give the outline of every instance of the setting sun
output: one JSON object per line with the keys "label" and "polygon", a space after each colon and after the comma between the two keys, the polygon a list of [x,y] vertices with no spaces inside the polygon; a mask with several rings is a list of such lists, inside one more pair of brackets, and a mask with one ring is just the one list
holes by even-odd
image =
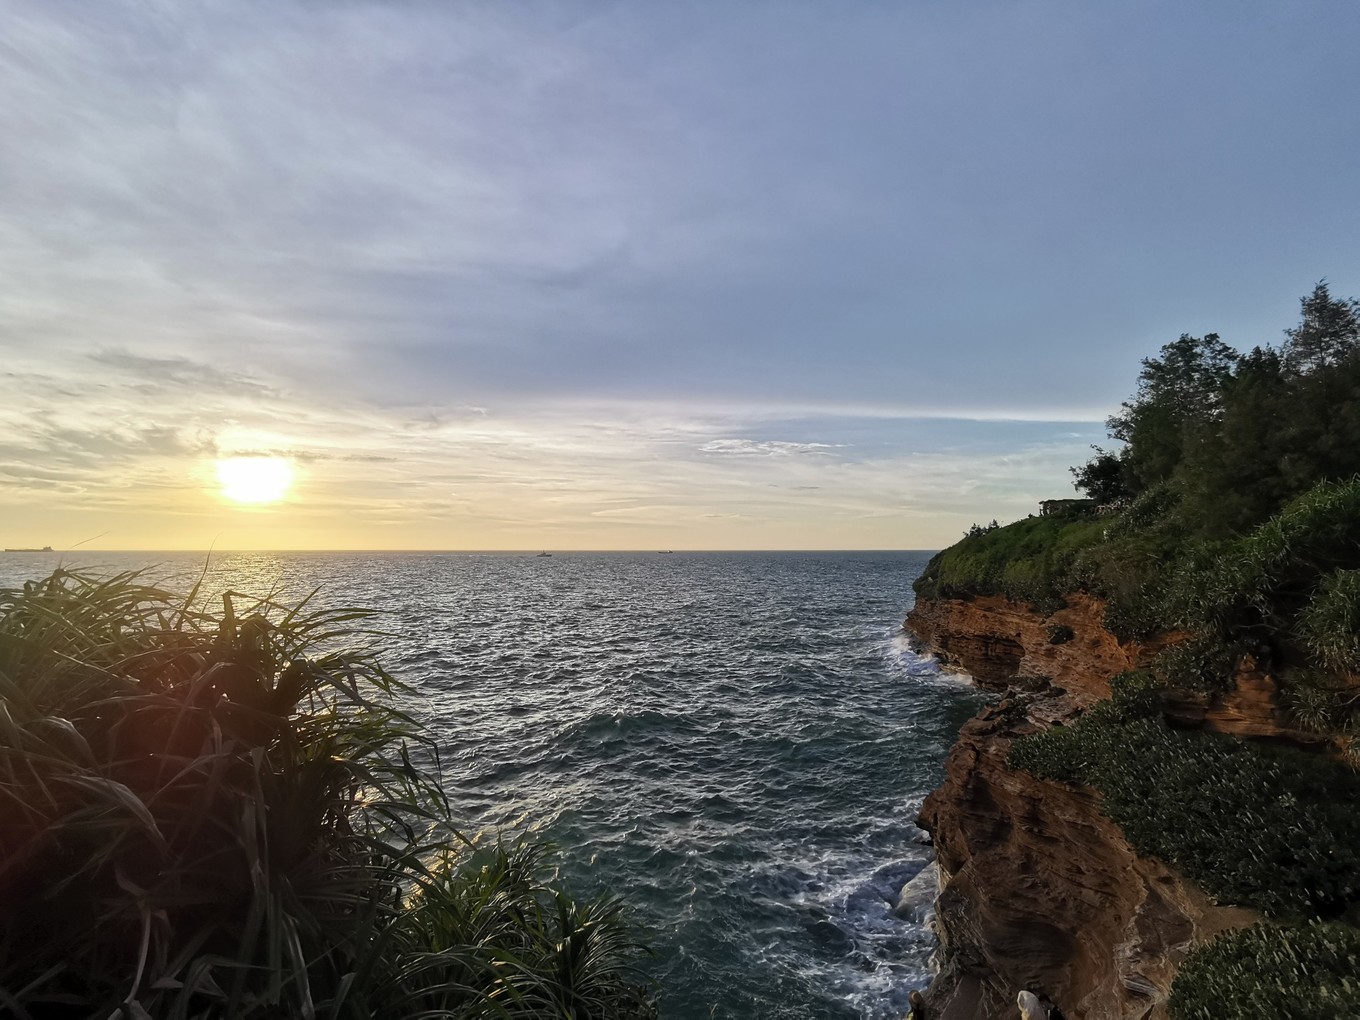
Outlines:
{"label": "setting sun", "polygon": [[287,460],[275,457],[234,457],[217,461],[216,474],[224,497],[233,502],[248,504],[260,504],[276,502],[284,497],[293,479],[293,469]]}

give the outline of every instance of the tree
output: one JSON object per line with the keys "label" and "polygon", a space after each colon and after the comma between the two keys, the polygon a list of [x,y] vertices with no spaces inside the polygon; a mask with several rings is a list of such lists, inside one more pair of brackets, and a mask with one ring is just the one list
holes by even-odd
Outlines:
{"label": "tree", "polygon": [[1185,334],[1162,348],[1159,357],[1143,359],[1136,395],[1122,405],[1122,412],[1106,421],[1111,436],[1127,444],[1122,460],[1126,466],[1126,478],[1135,493],[1169,477],[1181,460],[1188,426],[1214,420],[1221,410],[1223,393],[1241,357],[1213,332],[1199,338]]}
{"label": "tree", "polygon": [[1320,368],[1336,365],[1360,348],[1360,301],[1332,299],[1325,281],[1318,282],[1311,294],[1301,299],[1302,319],[1299,326],[1285,331],[1286,339],[1282,352],[1285,368],[1296,374],[1308,374]]}
{"label": "tree", "polygon": [[1074,487],[1101,504],[1118,503],[1128,498],[1130,494],[1127,482],[1125,464],[1117,454],[1093,445],[1096,455],[1084,465],[1070,469],[1074,479]]}
{"label": "tree", "polygon": [[1291,494],[1281,475],[1281,461],[1290,447],[1291,431],[1297,416],[1291,412],[1291,396],[1279,353],[1275,348],[1257,346],[1240,358],[1235,373],[1223,390],[1221,411],[1214,422],[1193,430],[1185,446],[1176,481],[1186,518],[1198,522],[1197,529],[1206,536],[1219,537],[1252,528],[1275,512]]}

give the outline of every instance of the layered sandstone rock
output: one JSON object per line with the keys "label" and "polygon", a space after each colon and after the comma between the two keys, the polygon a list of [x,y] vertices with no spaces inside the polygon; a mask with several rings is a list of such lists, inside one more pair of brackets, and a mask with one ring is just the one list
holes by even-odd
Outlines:
{"label": "layered sandstone rock", "polygon": [[[920,600],[903,625],[923,647],[947,665],[969,673],[980,686],[1000,691],[1029,679],[1046,681],[1064,689],[1079,708],[1109,696],[1109,681],[1121,673],[1146,666],[1157,654],[1182,637],[1174,632],[1139,641],[1120,641],[1104,627],[1104,602],[1081,592],[1067,597],[1067,606],[1045,617],[1025,604],[998,597],[980,597],[970,600]],[[1201,726],[1238,737],[1284,741],[1308,747],[1324,742],[1320,737],[1292,728],[1278,700],[1279,687],[1273,675],[1249,659],[1242,664],[1229,691],[1212,695],[1186,691],[1168,692],[1168,716],[1180,726]]]}
{"label": "layered sandstone rock", "polygon": [[1090,595],[1076,594],[1068,597],[1066,607],[1044,617],[1025,604],[998,597],[980,597],[970,600],[920,600],[907,618],[905,627],[945,663],[969,673],[981,686],[1004,688],[1017,676],[1044,676],[1088,702],[1109,696],[1108,679],[1128,670],[1138,668],[1169,643],[1168,639],[1122,643],[1104,627],[1104,603]]}

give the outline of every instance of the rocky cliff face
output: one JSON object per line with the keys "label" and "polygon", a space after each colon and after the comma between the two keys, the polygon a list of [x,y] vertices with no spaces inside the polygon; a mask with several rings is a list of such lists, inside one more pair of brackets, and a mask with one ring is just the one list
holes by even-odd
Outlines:
{"label": "rocky cliff face", "polygon": [[[966,724],[947,761],[945,783],[926,800],[920,820],[936,844],[941,885],[935,918],[941,941],[941,969],[927,996],[931,1018],[982,1020],[1016,1016],[1015,997],[1021,988],[1047,994],[1071,1020],[1153,1020],[1167,1016],[1166,1001],[1175,971],[1192,945],[1228,928],[1251,923],[1250,911],[1213,905],[1196,888],[1157,861],[1137,857],[1116,826],[1102,815],[1094,791],[1036,779],[1005,764],[1012,739],[1070,720],[1108,692],[1111,677],[1144,663],[1168,642],[1122,643],[1104,629],[1099,601],[1080,595],[1050,618],[1003,599],[924,601],[912,612],[906,626],[930,649],[990,687],[1007,689],[1003,699]],[[1183,722],[1253,736],[1291,736],[1281,725],[1269,676],[1244,672],[1234,693],[1214,701],[1187,696],[1176,709]]]}
{"label": "rocky cliff face", "polygon": [[[1016,686],[1040,689],[1047,683],[1064,690],[1075,707],[1080,709],[1110,695],[1109,680],[1123,672],[1142,667],[1181,636],[1172,632],[1143,641],[1120,641],[1104,627],[1104,604],[1097,598],[1081,593],[1068,596],[1066,607],[1045,617],[1024,604],[997,597],[981,597],[970,600],[921,600],[903,624],[919,643],[945,664],[968,673],[982,687],[1000,691]],[[1278,701],[1279,688],[1272,674],[1246,659],[1236,674],[1231,691],[1211,697],[1189,691],[1168,693],[1168,715],[1182,726],[1201,726],[1239,737],[1282,741],[1305,747],[1316,747],[1326,740],[1291,727]]]}
{"label": "rocky cliff face", "polygon": [[1002,690],[1017,677],[1043,676],[1086,703],[1108,696],[1110,677],[1142,665],[1170,642],[1167,638],[1146,644],[1120,642],[1103,626],[1104,604],[1090,595],[1070,595],[1066,607],[1045,618],[1026,605],[998,597],[982,597],[971,600],[921,600],[906,620],[906,628],[945,663],[969,673],[981,685]]}

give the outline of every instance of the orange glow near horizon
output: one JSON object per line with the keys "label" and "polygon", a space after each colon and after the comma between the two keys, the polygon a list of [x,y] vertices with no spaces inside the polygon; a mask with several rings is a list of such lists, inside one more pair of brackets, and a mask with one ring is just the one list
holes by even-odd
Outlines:
{"label": "orange glow near horizon", "polygon": [[218,460],[216,467],[216,474],[223,496],[230,502],[251,505],[260,505],[278,502],[286,495],[293,481],[294,473],[291,464],[282,458],[272,457],[234,457]]}

